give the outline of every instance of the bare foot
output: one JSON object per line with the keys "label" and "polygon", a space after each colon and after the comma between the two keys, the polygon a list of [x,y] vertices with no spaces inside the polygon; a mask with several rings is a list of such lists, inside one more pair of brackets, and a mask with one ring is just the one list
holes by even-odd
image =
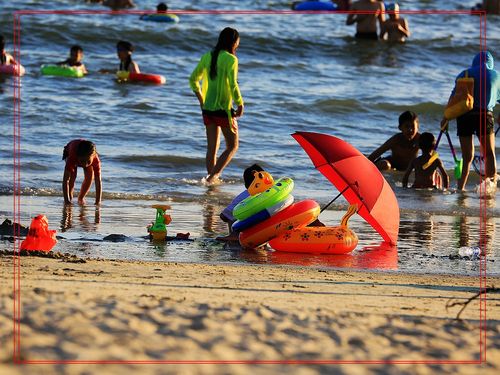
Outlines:
{"label": "bare foot", "polygon": [[209,185],[218,185],[222,183],[222,181],[219,177],[219,175],[215,174],[217,175],[208,175],[206,178],[206,184]]}

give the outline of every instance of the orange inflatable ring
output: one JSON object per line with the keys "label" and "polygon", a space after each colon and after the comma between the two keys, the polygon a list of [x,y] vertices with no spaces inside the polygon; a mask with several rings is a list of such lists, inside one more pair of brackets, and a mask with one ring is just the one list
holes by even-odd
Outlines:
{"label": "orange inflatable ring", "polygon": [[272,248],[278,251],[302,253],[342,254],[350,252],[355,249],[358,243],[358,236],[346,225],[349,219],[357,210],[357,205],[351,205],[342,219],[340,227],[302,227],[286,231],[278,237],[271,240],[269,244]]}
{"label": "orange inflatable ring", "polygon": [[138,82],[156,84],[160,85],[166,83],[166,78],[161,75],[152,74],[138,73],[131,73],[127,71],[117,71],[116,75],[119,82]]}
{"label": "orange inflatable ring", "polygon": [[316,220],[320,212],[320,208],[317,202],[313,200],[305,200],[291,205],[267,219],[241,232],[239,236],[239,240],[242,247],[254,248],[259,246],[278,236],[288,230],[305,226]]}

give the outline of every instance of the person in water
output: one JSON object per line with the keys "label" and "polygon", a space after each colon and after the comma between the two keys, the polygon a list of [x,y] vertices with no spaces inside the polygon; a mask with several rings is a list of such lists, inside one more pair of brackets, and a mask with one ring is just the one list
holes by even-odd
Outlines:
{"label": "person in water", "polygon": [[385,16],[384,12],[385,10],[384,3],[374,0],[360,0],[353,3],[350,10],[354,13],[349,13],[346,20],[346,25],[351,25],[356,24],[356,32],[355,37],[361,39],[378,40],[377,21],[381,30],[382,29],[382,25],[385,21]]}
{"label": "person in water", "polygon": [[[485,155],[485,177],[489,179],[496,185],[496,165],[495,144],[494,121],[493,109],[497,103],[500,103],[500,75],[494,68],[494,60],[492,54],[488,51],[484,51],[475,55],[471,67],[464,70],[456,77],[455,81],[464,77],[467,71],[468,77],[474,78],[474,101],[472,110],[457,118],[457,132],[460,142],[463,161],[462,174],[458,181],[457,186],[458,190],[464,190],[468,177],[470,168],[474,154],[474,133],[479,139],[481,147]],[[444,116],[441,122],[441,129],[447,129],[448,125],[448,121]],[[450,99],[454,94],[456,89],[456,85],[451,92]],[[500,123],[500,113],[496,122]],[[484,129],[482,123],[486,125]]]}
{"label": "person in water", "polygon": [[85,197],[89,191],[93,180],[95,180],[95,205],[99,205],[101,201],[102,193],[101,171],[100,160],[96,150],[95,144],[90,141],[81,139],[71,140],[64,148],[62,159],[66,161],[64,172],[62,185],[65,204],[71,204],[73,196],[74,186],[77,175],[77,167],[83,168],[84,172],[84,177],[78,198],[78,204],[85,205]]}
{"label": "person in water", "polygon": [[135,5],[132,0],[105,0],[101,3],[105,6],[109,7],[113,10],[115,10],[127,8],[131,8],[135,7]]}
{"label": "person in water", "polygon": [[132,54],[134,50],[133,45],[129,42],[120,40],[117,44],[117,55],[120,60],[119,71],[126,71],[132,73],[140,73],[140,70],[138,66],[132,59]]}
{"label": "person in water", "polygon": [[[227,27],[220,32],[217,43],[213,50],[204,54],[192,73],[189,80],[190,86],[198,99],[202,111],[203,119],[206,130],[207,143],[206,162],[207,175],[206,182],[212,184],[219,182],[219,178],[223,170],[229,163],[237,151],[239,142],[238,135],[238,127],[236,119],[242,116],[244,107],[243,101],[238,84],[238,60],[235,54],[240,42],[239,32],[235,29]],[[225,139],[226,148],[221,155],[217,158],[221,130]],[[233,108],[233,101],[238,106],[235,112]],[[200,88],[200,79],[203,84]]]}
{"label": "person in water", "polygon": [[[436,141],[434,135],[427,132],[425,132],[420,135],[419,142],[419,147],[422,151],[422,155],[414,159],[410,164],[403,177],[402,182],[404,188],[408,187],[408,180],[412,171],[415,170],[415,179],[412,188],[439,188],[448,189],[449,185],[449,177],[441,161],[434,152]],[[440,174],[440,178],[438,175],[438,170]]]}
{"label": "person in water", "polygon": [[88,73],[85,66],[82,61],[83,59],[83,50],[81,46],[77,45],[73,45],[70,49],[70,57],[65,60],[58,63],[56,64],[59,65],[66,65],[72,67],[76,67],[82,70],[84,74]]}
{"label": "person in water", "polygon": [[[374,162],[379,170],[384,171],[392,169],[396,169],[400,171],[405,171],[408,167],[411,161],[418,156],[419,126],[418,116],[413,111],[404,111],[399,117],[399,125],[398,127],[401,131],[390,138],[383,144],[369,155],[368,159]],[[386,151],[391,151],[391,155],[387,157],[381,158]]]}
{"label": "person in water", "polygon": [[387,6],[386,10],[391,12],[389,14],[389,19],[384,22],[381,26],[381,31],[380,38],[384,39],[387,34],[387,40],[391,42],[405,42],[406,38],[410,36],[409,26],[407,20],[399,16],[399,6],[396,2]]}
{"label": "person in water", "polygon": [[158,4],[156,8],[157,9],[157,13],[161,14],[169,12],[168,11],[168,6],[164,3],[162,2]]}
{"label": "person in water", "polygon": [[232,230],[232,225],[236,220],[233,215],[233,210],[236,206],[239,203],[250,196],[248,189],[252,183],[255,177],[255,172],[263,172],[264,170],[259,164],[254,164],[244,170],[243,177],[244,182],[245,190],[243,191],[234,198],[228,206],[224,208],[220,215],[221,220],[228,224],[229,235],[222,237],[217,237],[217,240],[222,241],[238,241],[239,233]]}
{"label": "person in water", "polygon": [[17,63],[15,59],[14,59],[12,55],[5,51],[5,39],[3,35],[0,35],[0,64],[3,65],[17,65]]}

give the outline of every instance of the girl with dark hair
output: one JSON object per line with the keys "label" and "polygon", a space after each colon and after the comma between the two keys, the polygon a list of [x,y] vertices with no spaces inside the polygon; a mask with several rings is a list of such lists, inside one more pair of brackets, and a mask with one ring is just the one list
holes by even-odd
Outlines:
{"label": "girl with dark hair", "polygon": [[[207,143],[206,164],[207,172],[206,183],[213,184],[219,182],[219,177],[223,169],[228,165],[238,148],[238,128],[236,118],[241,117],[243,113],[243,101],[237,81],[238,71],[238,60],[235,54],[240,42],[239,34],[236,29],[226,27],[220,34],[216,45],[213,50],[203,55],[200,61],[192,73],[189,80],[191,88],[199,100],[206,129]],[[218,159],[217,154],[219,146],[220,131],[222,131],[227,147]],[[233,102],[237,105],[237,109],[233,110]],[[200,79],[202,83],[200,88]]]}
{"label": "girl with dark hair", "polygon": [[132,73],[140,73],[139,67],[136,63],[132,61],[132,53],[134,50],[133,46],[130,42],[126,41],[119,41],[117,44],[117,54],[120,61],[119,71],[126,71]]}

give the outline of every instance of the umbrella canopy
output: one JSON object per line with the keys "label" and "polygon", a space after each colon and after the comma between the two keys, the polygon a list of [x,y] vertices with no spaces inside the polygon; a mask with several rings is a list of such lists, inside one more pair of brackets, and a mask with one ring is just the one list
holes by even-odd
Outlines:
{"label": "umbrella canopy", "polygon": [[320,133],[306,132],[294,132],[293,136],[310,157],[314,165],[344,196],[349,203],[358,205],[358,213],[381,235],[384,240],[392,245],[396,245],[399,231],[399,205],[392,189],[375,165],[355,148],[346,142],[336,137]]}

